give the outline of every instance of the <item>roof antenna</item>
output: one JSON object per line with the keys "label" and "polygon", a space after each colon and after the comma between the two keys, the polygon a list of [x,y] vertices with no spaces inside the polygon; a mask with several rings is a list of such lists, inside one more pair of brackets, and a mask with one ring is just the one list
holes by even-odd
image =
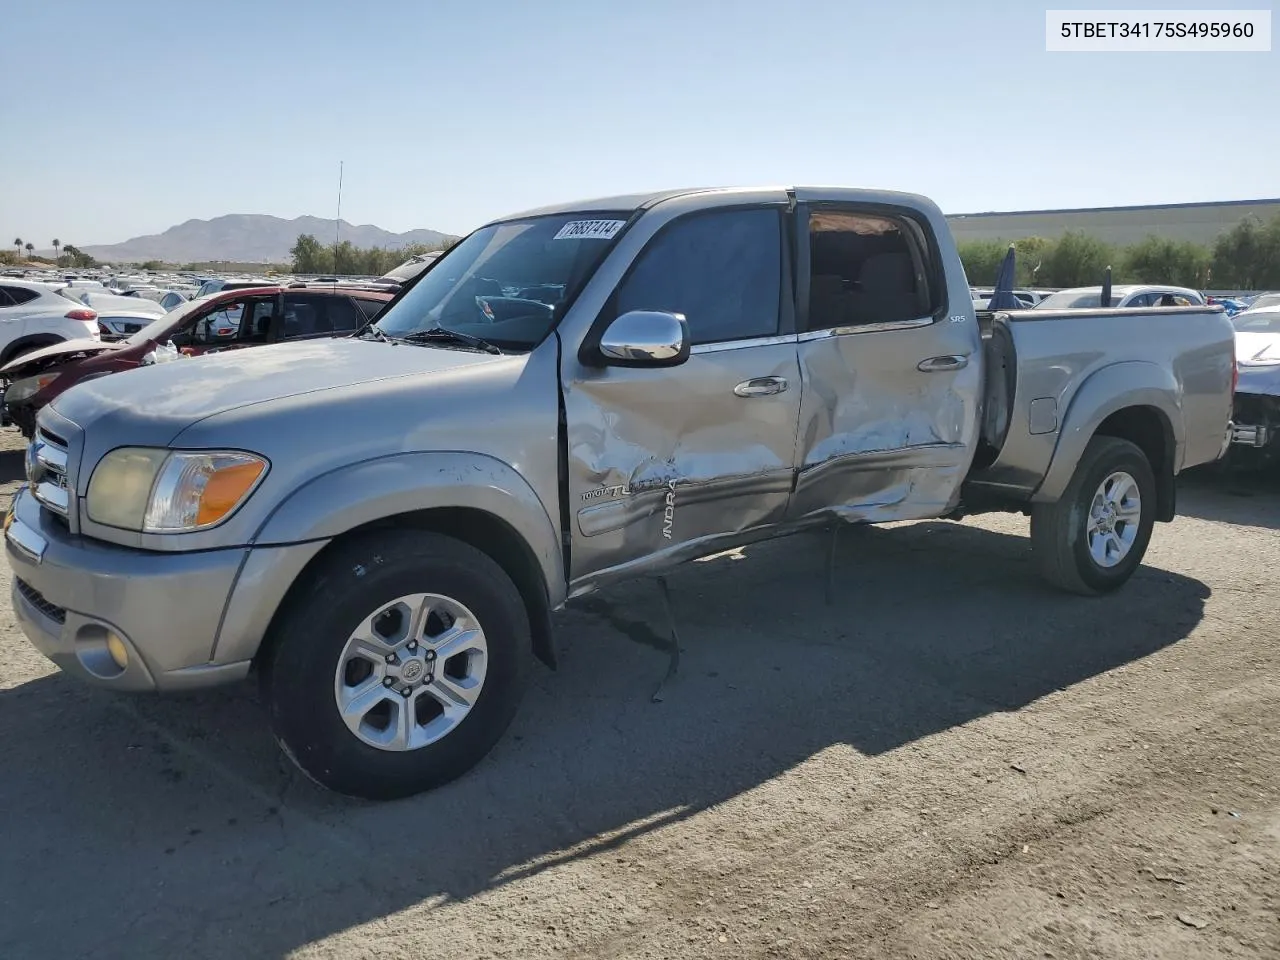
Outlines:
{"label": "roof antenna", "polygon": [[340,160],[338,189],[337,196],[337,209],[335,220],[334,265],[335,286],[338,273],[338,247],[340,226],[341,198],[343,175],[343,161]]}

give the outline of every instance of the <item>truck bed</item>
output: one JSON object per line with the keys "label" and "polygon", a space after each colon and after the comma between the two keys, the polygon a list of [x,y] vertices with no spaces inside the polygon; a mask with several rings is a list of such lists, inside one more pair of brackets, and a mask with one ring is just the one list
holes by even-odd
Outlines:
{"label": "truck bed", "polygon": [[[1043,483],[1064,429],[1079,430],[1074,405],[1093,379],[1104,374],[1122,388],[1129,387],[1140,393],[1157,384],[1180,403],[1180,417],[1160,427],[1171,431],[1172,471],[1217,459],[1221,452],[1216,425],[1223,423],[1222,399],[1229,393],[1232,328],[1220,306],[1116,309],[988,311],[978,312],[986,372],[981,424],[981,441],[966,486],[972,497],[989,496],[1024,501],[1032,498]],[[1153,416],[1160,412],[1153,399]]]}

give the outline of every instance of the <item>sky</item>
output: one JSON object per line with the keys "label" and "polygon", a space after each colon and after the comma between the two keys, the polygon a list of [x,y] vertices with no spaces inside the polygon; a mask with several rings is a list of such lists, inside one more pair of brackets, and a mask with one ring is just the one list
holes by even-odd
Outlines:
{"label": "sky", "polygon": [[[232,213],[334,217],[339,162],[343,163],[342,219],[400,232],[422,227],[460,234],[495,216],[558,201],[667,187],[761,184],[831,184],[898,189],[930,195],[948,213],[1280,197],[1280,53],[1135,54],[1045,53],[1044,10],[1068,3],[1019,0],[787,0],[539,0],[422,0],[178,3],[167,0],[8,0],[0,5],[4,83],[0,85],[0,230],[47,247],[54,236],[79,246],[120,241],[186,221]],[[1198,0],[1194,8],[1267,8],[1271,0],[1231,3]],[[1075,4],[1106,9],[1105,0]]]}

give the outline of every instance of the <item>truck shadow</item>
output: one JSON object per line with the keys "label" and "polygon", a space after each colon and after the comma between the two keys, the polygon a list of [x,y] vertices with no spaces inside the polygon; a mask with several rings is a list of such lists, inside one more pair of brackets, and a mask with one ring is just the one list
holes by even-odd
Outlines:
{"label": "truck shadow", "polygon": [[[279,956],[322,937],[420,905],[463,899],[569,860],[592,856],[756,788],[831,746],[848,745],[850,765],[993,713],[1014,711],[1070,685],[1142,658],[1186,637],[1201,619],[1209,588],[1197,581],[1145,566],[1118,595],[1091,599],[1056,595],[1035,580],[1026,539],[961,524],[939,522],[841,533],[834,602],[824,605],[826,538],[807,534],[688,565],[670,579],[684,652],[681,672],[656,705],[649,698],[665,667],[663,610],[655,584],[637,581],[590,599],[560,615],[562,669],[539,674],[515,725],[491,756],[467,777],[436,792],[393,804],[360,803],[327,794],[293,771],[266,734],[264,712],[248,688],[181,699],[120,699],[51,675],[0,693],[0,741],[6,745],[0,800],[10,841],[0,847],[0,887],[7,891],[8,932],[0,931],[0,956],[36,956],[54,928],[65,956],[89,952],[104,943],[128,944],[130,955]],[[975,755],[1000,749],[985,737],[974,736]]]}
{"label": "truck shadow", "polygon": [[1226,465],[1191,470],[1179,477],[1178,506],[1179,515],[1237,525],[1280,530],[1280,463],[1266,467],[1236,468]]}

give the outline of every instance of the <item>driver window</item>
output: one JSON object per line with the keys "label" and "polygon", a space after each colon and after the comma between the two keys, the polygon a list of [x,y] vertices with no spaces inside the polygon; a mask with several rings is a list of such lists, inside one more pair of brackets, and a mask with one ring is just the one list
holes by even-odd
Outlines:
{"label": "driver window", "polygon": [[618,315],[633,310],[656,310],[684,314],[687,321],[692,345],[770,336],[779,330],[781,278],[781,224],[778,210],[763,208],[718,211],[686,216],[662,230],[652,239],[616,292],[616,307]]}

